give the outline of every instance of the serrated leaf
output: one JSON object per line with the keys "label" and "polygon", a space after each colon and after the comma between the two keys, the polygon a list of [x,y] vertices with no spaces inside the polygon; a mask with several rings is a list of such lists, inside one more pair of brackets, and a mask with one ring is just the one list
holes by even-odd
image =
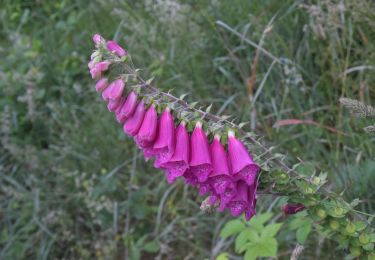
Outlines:
{"label": "serrated leaf", "polygon": [[250,241],[255,242],[259,240],[259,236],[257,232],[253,229],[249,228],[247,228],[241,232],[237,237],[235,241],[235,250],[237,253],[241,253],[246,250],[246,243]]}
{"label": "serrated leaf", "polygon": [[255,251],[249,250],[247,250],[244,256],[244,260],[255,260],[257,256],[254,252]]}
{"label": "serrated leaf", "polygon": [[251,256],[262,257],[276,257],[277,253],[277,247],[278,245],[276,239],[267,237],[263,238],[262,238],[256,243],[249,243],[248,248],[247,246],[246,254],[249,250],[252,252]]}
{"label": "serrated leaf", "polygon": [[228,255],[228,253],[224,252],[222,253],[216,257],[216,260],[229,260]]}
{"label": "serrated leaf", "polygon": [[295,217],[289,224],[289,228],[292,230],[298,229],[300,227],[304,225],[309,221],[303,218]]}
{"label": "serrated leaf", "polygon": [[270,224],[268,225],[262,230],[261,237],[274,237],[280,229],[283,224],[281,223],[273,223],[275,224]]}
{"label": "serrated leaf", "polygon": [[310,222],[307,222],[306,224],[298,228],[296,233],[296,237],[299,244],[304,244],[310,232],[312,227]]}
{"label": "serrated leaf", "polygon": [[238,233],[244,229],[245,227],[244,223],[240,220],[236,219],[237,220],[234,220],[227,222],[223,228],[220,233],[220,235],[222,238],[226,238],[230,236]]}
{"label": "serrated leaf", "polygon": [[267,212],[259,215],[254,216],[248,223],[248,225],[254,228],[258,231],[261,232],[264,227],[264,225],[263,224],[269,220],[273,215],[271,212]]}

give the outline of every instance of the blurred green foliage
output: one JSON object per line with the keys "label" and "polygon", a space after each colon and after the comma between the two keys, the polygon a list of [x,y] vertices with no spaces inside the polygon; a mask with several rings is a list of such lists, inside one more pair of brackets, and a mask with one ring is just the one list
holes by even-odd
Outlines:
{"label": "blurred green foliage", "polygon": [[[0,204],[0,259],[102,259],[127,257],[131,259],[196,259],[213,258],[223,252],[222,257],[234,257],[235,240],[220,237],[220,231],[229,218],[228,214],[203,214],[199,209],[199,199],[195,192],[180,182],[168,187],[162,174],[145,162],[95,92],[86,65],[93,47],[91,36],[98,32],[107,38],[115,38],[130,51],[136,65],[155,78],[155,85],[166,90],[173,89],[176,94],[189,93],[191,99],[205,105],[213,103],[213,111],[235,115],[239,122],[252,120],[253,127],[281,152],[291,154],[290,162],[308,161],[320,170],[331,173],[328,177],[337,192],[343,191],[348,200],[361,198],[360,209],[374,215],[375,189],[374,137],[363,133],[362,129],[368,122],[351,118],[338,104],[339,97],[346,96],[374,103],[375,87],[375,4],[372,0],[269,1],[218,1],[210,0],[191,1],[163,0],[127,1],[103,0],[85,1],[3,0],[0,7]],[[304,259],[330,259],[341,256],[339,251],[333,251],[331,242],[310,234],[306,241],[308,224],[300,225],[292,218],[277,234],[279,259],[288,259],[298,241],[305,242]],[[283,221],[279,209],[286,199],[264,195],[259,198],[258,212],[276,211],[272,221]],[[248,89],[252,66],[257,49],[247,43],[246,39],[260,45],[281,61],[270,68],[272,60],[260,52],[256,70],[256,78],[252,93]],[[294,125],[272,128],[273,124],[282,119],[307,119],[316,121],[318,125]],[[215,22],[220,21],[241,34],[242,39]],[[249,102],[249,93],[258,98],[255,103]],[[321,126],[329,126],[339,131],[335,132]]]}

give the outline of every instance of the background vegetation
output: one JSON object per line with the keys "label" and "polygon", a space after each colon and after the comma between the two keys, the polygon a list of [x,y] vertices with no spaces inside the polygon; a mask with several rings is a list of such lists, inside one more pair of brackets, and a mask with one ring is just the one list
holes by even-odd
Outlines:
{"label": "background vegetation", "polygon": [[[366,120],[353,119],[338,103],[339,97],[351,97],[374,105],[375,87],[375,4],[372,0],[268,1],[208,1],[147,0],[143,1],[88,0],[42,1],[2,0],[0,8],[0,197],[0,259],[110,259],[127,257],[131,259],[213,259],[222,252],[228,252],[228,257],[236,258],[233,238],[219,235],[225,223],[231,219],[228,214],[207,214],[199,210],[201,198],[181,182],[168,186],[161,172],[157,172],[143,160],[94,90],[86,65],[93,47],[91,36],[98,32],[107,38],[115,38],[130,51],[135,63],[146,75],[155,76],[155,84],[164,90],[173,89],[176,94],[190,93],[190,99],[205,105],[213,103],[212,111],[235,116],[240,121],[251,121],[248,127],[265,137],[266,141],[280,152],[290,155],[290,162],[307,161],[322,171],[328,171],[333,190],[342,192],[349,201],[360,197],[359,209],[374,215],[375,201],[375,156],[374,136],[364,134],[362,128],[370,123]],[[260,196],[258,212],[271,212],[268,222],[285,222],[277,236],[279,259],[289,259],[300,238],[293,218],[284,219],[280,212],[284,197]],[[307,238],[300,259],[331,259],[344,253],[339,250],[331,250],[337,245],[305,229]],[[266,55],[253,45],[261,46],[272,55]],[[288,119],[306,120],[299,124],[294,121],[280,121]]]}

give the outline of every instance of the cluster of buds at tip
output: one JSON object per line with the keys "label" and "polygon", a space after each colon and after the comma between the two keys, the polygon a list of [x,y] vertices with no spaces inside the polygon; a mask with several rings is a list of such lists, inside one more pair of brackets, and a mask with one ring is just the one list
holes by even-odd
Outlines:
{"label": "cluster of buds at tip", "polygon": [[160,114],[158,106],[132,89],[127,90],[126,81],[121,75],[110,80],[108,75],[112,62],[104,59],[105,55],[101,55],[100,51],[105,51],[121,60],[129,54],[116,41],[107,41],[101,36],[97,34],[92,39],[98,50],[92,54],[88,65],[92,78],[96,80],[96,91],[101,93],[109,111],[114,112],[116,119],[123,127],[124,133],[133,138],[137,147],[142,150],[146,160],[153,160],[154,167],[165,172],[167,182],[171,184],[179,178],[183,178],[186,184],[198,188],[200,196],[208,196],[205,204],[214,206],[220,211],[228,209],[233,216],[244,214],[248,220],[255,215],[255,211],[257,196],[258,176],[261,169],[254,161],[251,155],[244,145],[241,140],[237,139],[234,131],[228,131],[227,143],[222,144],[220,134],[215,134],[211,142],[204,130],[202,121],[197,121],[191,134],[186,126],[188,122],[174,119],[173,112],[168,106]]}

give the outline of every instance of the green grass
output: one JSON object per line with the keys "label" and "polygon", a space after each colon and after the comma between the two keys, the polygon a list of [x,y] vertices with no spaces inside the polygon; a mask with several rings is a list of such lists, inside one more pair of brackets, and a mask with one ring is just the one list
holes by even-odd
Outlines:
{"label": "green grass", "polygon": [[[351,68],[375,65],[375,5],[369,0],[344,0],[345,12],[333,1],[310,1],[321,7],[320,12],[312,13],[296,1],[179,1],[177,15],[171,16],[164,5],[151,5],[146,1],[4,1],[0,8],[0,106],[1,110],[0,183],[1,208],[0,219],[0,259],[62,259],[123,258],[125,254],[133,259],[151,259],[159,255],[163,258],[182,259],[186,256],[196,259],[213,257],[214,248],[219,244],[219,252],[234,250],[230,241],[220,242],[218,235],[221,227],[229,218],[228,213],[208,215],[200,212],[197,193],[179,182],[169,188],[161,172],[155,171],[149,163],[145,163],[95,92],[86,65],[92,48],[91,37],[97,31],[107,38],[115,38],[129,50],[136,65],[149,77],[154,76],[156,85],[165,90],[173,89],[176,95],[189,93],[189,99],[203,105],[213,104],[213,111],[236,115],[238,122],[249,121],[255,110],[254,129],[280,152],[288,154],[290,162],[309,161],[322,171],[327,171],[335,191],[346,191],[347,199],[361,198],[360,210],[374,215],[374,145],[374,138],[361,130],[371,121],[354,119],[339,105],[338,99],[343,96],[359,99],[374,104],[375,71],[367,68],[345,74]],[[263,48],[279,59],[270,70],[272,60],[260,51],[254,93],[260,89],[256,102],[250,104],[246,85],[257,49],[247,43],[246,39],[258,44],[272,18],[272,29],[264,37]],[[307,259],[331,259],[333,253],[329,241],[318,247],[318,236],[310,238],[303,255]],[[322,127],[307,125],[293,125],[274,129],[272,124],[283,119],[311,119],[321,125],[333,127],[346,134],[333,133]],[[296,241],[290,230],[279,235],[280,258],[288,260]],[[258,211],[272,210],[279,212],[279,204],[272,204],[273,198],[262,196]],[[217,20],[227,24],[231,30],[219,25]],[[242,39],[230,31],[240,32]]]}

